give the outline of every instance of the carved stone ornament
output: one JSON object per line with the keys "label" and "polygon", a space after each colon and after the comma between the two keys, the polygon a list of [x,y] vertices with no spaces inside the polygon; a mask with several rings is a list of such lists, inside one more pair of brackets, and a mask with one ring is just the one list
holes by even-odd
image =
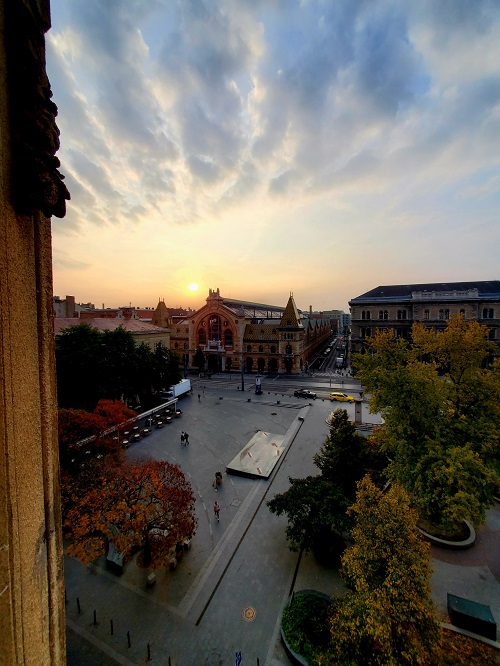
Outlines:
{"label": "carved stone ornament", "polygon": [[12,188],[14,209],[20,214],[31,215],[38,209],[48,216],[64,217],[66,210],[66,200],[70,200],[70,195],[63,181],[64,176],[58,170],[60,163],[55,154],[59,148],[59,131],[55,121],[58,107],[51,101],[52,93],[45,66],[45,34],[50,27],[50,15],[49,0],[10,0],[6,4],[8,30],[6,36],[8,67],[8,82],[10,105],[10,121],[12,145]]}

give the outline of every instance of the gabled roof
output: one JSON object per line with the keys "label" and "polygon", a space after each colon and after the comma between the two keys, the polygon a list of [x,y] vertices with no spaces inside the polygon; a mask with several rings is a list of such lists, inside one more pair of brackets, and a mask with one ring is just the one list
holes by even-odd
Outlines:
{"label": "gabled roof", "polygon": [[152,323],[156,326],[165,327],[169,327],[170,314],[166,306],[164,301],[160,300],[156,308],[152,319]]}
{"label": "gabled roof", "polygon": [[303,328],[300,317],[295,302],[291,293],[290,296],[280,321],[279,328]]}

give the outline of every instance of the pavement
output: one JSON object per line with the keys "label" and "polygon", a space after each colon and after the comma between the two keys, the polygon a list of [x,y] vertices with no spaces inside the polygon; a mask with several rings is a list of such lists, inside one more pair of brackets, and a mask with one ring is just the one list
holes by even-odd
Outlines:
{"label": "pavement", "polygon": [[[175,570],[158,572],[153,588],[146,585],[149,569],[141,569],[132,560],[121,577],[107,570],[103,558],[89,566],[65,556],[67,626],[67,664],[77,666],[154,663],[175,666],[235,664],[235,652],[242,651],[242,665],[283,666],[290,664],[279,637],[280,613],[292,590],[316,589],[331,595],[344,589],[338,571],[320,566],[313,557],[290,552],[285,535],[286,517],[270,514],[265,502],[289,487],[288,478],[319,473],[312,460],[328,434],[327,420],[333,403],[319,398],[311,403],[274,390],[274,384],[263,382],[263,394],[255,397],[252,386],[242,393],[234,383],[216,384],[201,381],[194,386],[193,395],[184,397],[179,403],[184,415],[128,449],[129,458],[165,459],[180,465],[190,480],[196,495],[197,535]],[[488,512],[486,524],[479,530],[477,546],[467,552],[432,550],[432,593],[438,615],[445,620],[447,591],[489,605],[496,619],[500,622],[500,509],[498,504]],[[211,485],[216,470],[221,472],[259,429],[284,436],[287,447],[268,480],[225,475],[217,493]],[[211,507],[216,498],[221,507],[220,522],[215,521]],[[190,446],[180,446],[180,431],[188,431]],[[363,407],[367,422],[378,420]],[[354,405],[343,405],[350,414],[354,418]]]}

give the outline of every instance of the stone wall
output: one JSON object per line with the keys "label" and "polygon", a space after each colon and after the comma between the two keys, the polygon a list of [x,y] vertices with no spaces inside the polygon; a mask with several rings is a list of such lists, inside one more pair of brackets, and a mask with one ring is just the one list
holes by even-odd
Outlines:
{"label": "stone wall", "polygon": [[54,122],[55,107],[50,101],[50,89],[45,73],[44,35],[49,26],[49,4],[44,0],[12,0],[0,4],[0,235],[0,311],[1,315],[0,384],[0,623],[1,661],[3,665],[26,664],[65,664],[65,632],[61,526],[58,477],[57,422],[53,333],[51,231],[49,214],[63,215],[68,194],[57,171],[58,132]]}

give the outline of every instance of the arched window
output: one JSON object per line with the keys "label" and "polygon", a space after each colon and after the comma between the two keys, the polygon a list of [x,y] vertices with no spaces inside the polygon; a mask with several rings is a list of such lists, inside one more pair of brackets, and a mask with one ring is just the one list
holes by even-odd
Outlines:
{"label": "arched window", "polygon": [[450,318],[450,311],[449,309],[445,309],[444,315],[446,320],[449,320]]}
{"label": "arched window", "polygon": [[212,315],[209,319],[209,340],[214,341],[221,341],[221,322],[220,317],[216,315]]}
{"label": "arched window", "polygon": [[232,346],[233,344],[233,334],[231,329],[226,329],[224,332],[224,342],[225,346]]}
{"label": "arched window", "polygon": [[264,349],[264,348],[261,344],[259,347],[259,353],[263,353]]}
{"label": "arched window", "polygon": [[441,309],[439,311],[439,319],[442,320],[444,319],[444,311],[445,310]]}
{"label": "arched window", "polygon": [[285,353],[288,354],[292,354],[292,346],[289,344],[286,345]]}
{"label": "arched window", "polygon": [[276,352],[276,347],[273,345],[272,347],[271,345],[270,352],[273,354],[277,353]]}
{"label": "arched window", "polygon": [[398,310],[397,315],[397,319],[400,320],[406,320],[407,316],[407,313],[405,309],[401,310]]}
{"label": "arched window", "polygon": [[465,319],[466,316],[465,309],[461,308],[463,309],[460,309],[460,318]]}
{"label": "arched window", "polygon": [[484,308],[483,311],[483,318],[486,319],[486,318],[490,319],[494,318],[494,313],[492,308]]}
{"label": "arched window", "polygon": [[251,353],[252,351],[252,347],[251,345],[247,345],[247,353]]}
{"label": "arched window", "polygon": [[361,314],[362,321],[363,320],[367,320],[371,319],[371,312],[368,310],[363,310]]}
{"label": "arched window", "polygon": [[379,320],[382,320],[383,318],[383,310],[379,310]]}
{"label": "arched window", "polygon": [[198,344],[201,345],[205,345],[206,343],[206,332],[202,329],[200,329],[198,333]]}
{"label": "arched window", "polygon": [[177,351],[178,347],[178,343],[176,342],[174,346],[174,347]]}
{"label": "arched window", "polygon": [[429,320],[430,313],[428,309],[425,309],[424,312],[424,320]]}

